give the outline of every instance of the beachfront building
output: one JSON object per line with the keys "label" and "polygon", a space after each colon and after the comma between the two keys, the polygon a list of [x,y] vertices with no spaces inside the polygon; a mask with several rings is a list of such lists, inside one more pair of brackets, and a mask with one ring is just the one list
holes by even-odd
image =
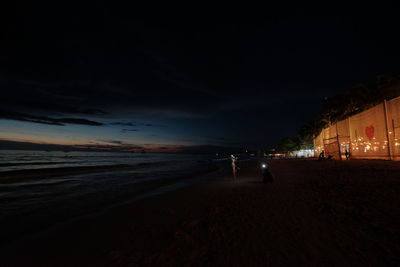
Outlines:
{"label": "beachfront building", "polygon": [[369,109],[333,124],[322,130],[320,134],[314,138],[314,153],[317,158],[323,149],[326,156],[331,155],[337,159],[344,159],[346,150],[349,152],[352,158],[371,159],[381,159],[400,160],[400,97],[397,98],[381,103]]}

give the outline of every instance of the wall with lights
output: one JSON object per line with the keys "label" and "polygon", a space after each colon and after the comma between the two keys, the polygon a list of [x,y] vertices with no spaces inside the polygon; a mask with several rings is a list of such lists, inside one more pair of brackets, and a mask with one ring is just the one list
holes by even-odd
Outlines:
{"label": "wall with lights", "polygon": [[322,130],[319,136],[314,139],[314,153],[317,157],[323,150],[326,156],[331,155],[337,159],[344,159],[347,150],[352,158],[383,159],[400,160],[400,97],[382,103],[360,113],[338,122]]}

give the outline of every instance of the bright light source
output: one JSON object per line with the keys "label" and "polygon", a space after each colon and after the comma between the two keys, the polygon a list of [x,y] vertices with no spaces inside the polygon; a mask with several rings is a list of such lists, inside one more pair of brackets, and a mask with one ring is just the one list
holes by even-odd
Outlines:
{"label": "bright light source", "polygon": [[266,168],[266,164],[262,164],[262,168]]}

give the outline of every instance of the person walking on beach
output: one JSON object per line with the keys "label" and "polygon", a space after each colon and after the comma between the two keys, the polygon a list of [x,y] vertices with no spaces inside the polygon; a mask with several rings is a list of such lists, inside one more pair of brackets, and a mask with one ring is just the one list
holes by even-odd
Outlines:
{"label": "person walking on beach", "polygon": [[319,159],[317,160],[321,160],[325,159],[324,151],[323,149],[319,155]]}
{"label": "person walking on beach", "polygon": [[261,171],[263,179],[263,183],[273,182],[274,179],[273,178],[272,174],[270,173],[268,164],[266,162],[262,162],[261,165]]}
{"label": "person walking on beach", "polygon": [[237,174],[239,167],[238,169],[237,162],[238,158],[233,155],[231,155],[232,167],[234,181],[235,180],[237,179]]}
{"label": "person walking on beach", "polygon": [[345,153],[346,160],[348,160],[350,155],[349,156],[349,152],[346,148]]}

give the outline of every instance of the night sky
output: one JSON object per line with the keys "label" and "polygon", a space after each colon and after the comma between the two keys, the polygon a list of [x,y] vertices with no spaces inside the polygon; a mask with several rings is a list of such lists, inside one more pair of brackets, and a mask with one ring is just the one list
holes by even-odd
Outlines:
{"label": "night sky", "polygon": [[356,84],[374,82],[377,74],[400,71],[399,12],[391,6],[345,7],[338,10],[327,8],[316,11],[304,8],[273,7],[245,14],[225,12],[210,15],[190,9],[179,16],[166,10],[162,13],[144,12],[137,7],[100,2],[75,5],[71,3],[43,4],[21,1],[17,3],[16,16],[4,22],[7,28],[1,38],[0,86],[2,94],[0,100],[0,140],[99,147],[118,147],[122,149],[145,149],[157,151],[179,151],[192,146],[218,146],[248,148],[268,148],[284,137],[293,135],[305,123],[319,113],[321,99],[334,95]]}

